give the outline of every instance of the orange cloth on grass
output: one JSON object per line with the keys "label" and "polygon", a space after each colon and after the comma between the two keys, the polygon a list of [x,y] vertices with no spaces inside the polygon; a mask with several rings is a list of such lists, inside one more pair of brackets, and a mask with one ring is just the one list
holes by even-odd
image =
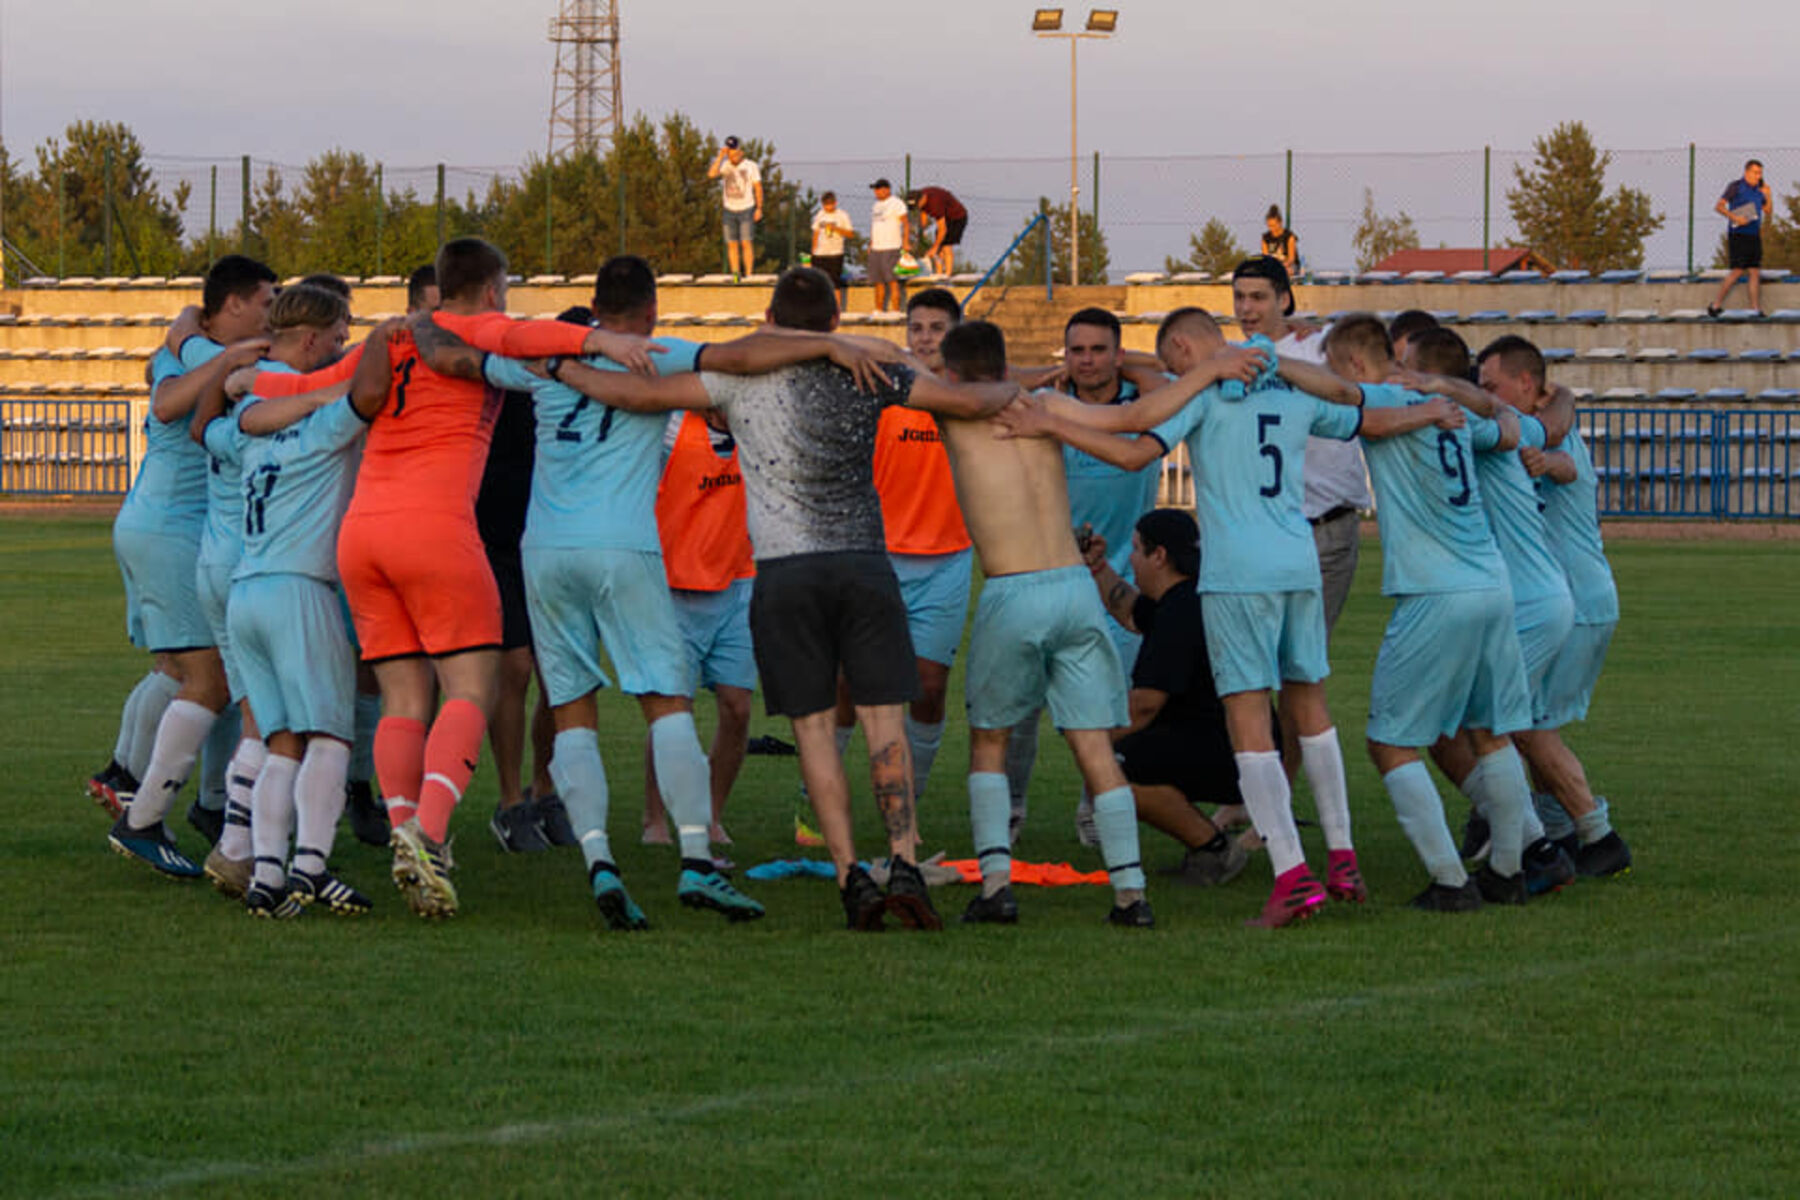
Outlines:
{"label": "orange cloth on grass", "polygon": [[[1035,863],[1013,860],[1011,864],[1011,883],[1051,887],[1111,884],[1107,871],[1080,872],[1067,863]],[[937,865],[957,871],[965,883],[979,883],[982,877],[977,859],[943,861]]]}

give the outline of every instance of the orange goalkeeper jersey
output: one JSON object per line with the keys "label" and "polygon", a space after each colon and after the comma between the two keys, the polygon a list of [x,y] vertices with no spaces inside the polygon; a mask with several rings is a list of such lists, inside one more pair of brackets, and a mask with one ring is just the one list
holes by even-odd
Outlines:
{"label": "orange goalkeeper jersey", "polygon": [[873,461],[874,481],[881,503],[888,552],[912,555],[940,555],[964,550],[972,545],[956,497],[953,476],[936,421],[929,412],[892,405],[881,413]]}

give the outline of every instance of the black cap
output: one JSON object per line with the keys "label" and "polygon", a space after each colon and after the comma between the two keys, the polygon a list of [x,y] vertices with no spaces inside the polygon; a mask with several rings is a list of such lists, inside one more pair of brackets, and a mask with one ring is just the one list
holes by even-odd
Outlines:
{"label": "black cap", "polygon": [[892,190],[892,186],[889,180],[884,177],[878,179],[870,185],[871,190],[882,189]]}
{"label": "black cap", "polygon": [[740,145],[740,140],[736,135],[726,137],[723,144],[726,149],[737,149]]}

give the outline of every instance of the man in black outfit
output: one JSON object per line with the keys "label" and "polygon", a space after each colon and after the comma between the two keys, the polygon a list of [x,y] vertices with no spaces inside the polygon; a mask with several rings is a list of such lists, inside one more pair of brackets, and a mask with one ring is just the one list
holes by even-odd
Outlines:
{"label": "man in black outfit", "polygon": [[1229,882],[1244,869],[1248,854],[1198,811],[1197,803],[1241,804],[1235,762],[1222,706],[1215,690],[1196,583],[1200,554],[1197,523],[1186,511],[1165,508],[1148,511],[1134,526],[1131,560],[1137,586],[1123,580],[1107,563],[1105,542],[1095,535],[1083,550],[1107,608],[1122,625],[1144,635],[1131,675],[1130,726],[1114,731],[1115,745],[1133,792],[1139,818],[1180,842],[1187,849],[1182,865],[1164,873],[1196,886],[1213,886]]}

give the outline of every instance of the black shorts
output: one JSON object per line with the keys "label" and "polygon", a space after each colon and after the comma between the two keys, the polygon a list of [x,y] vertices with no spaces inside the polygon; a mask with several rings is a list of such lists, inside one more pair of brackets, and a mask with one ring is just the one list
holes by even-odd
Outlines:
{"label": "black shorts", "polygon": [[751,599],[750,621],[754,651],[768,714],[800,717],[835,707],[840,667],[847,682],[852,703],[861,706],[904,704],[915,698],[919,681],[905,607],[891,563],[885,553],[840,552],[796,555],[759,562]]}
{"label": "black shorts", "polygon": [[1760,233],[1743,234],[1732,232],[1727,237],[1728,267],[1733,270],[1758,269],[1762,266],[1762,241]]}
{"label": "black shorts", "polygon": [[815,256],[812,261],[812,266],[826,275],[835,286],[842,287],[843,283],[843,276],[844,254],[825,256]]}
{"label": "black shorts", "polygon": [[960,245],[967,223],[967,216],[960,218],[948,219],[944,222],[945,230],[943,245],[948,246]]}
{"label": "black shorts", "polygon": [[1191,803],[1228,804],[1242,803],[1235,760],[1224,726],[1197,729],[1179,724],[1155,725],[1122,738],[1114,745],[1127,780],[1133,784],[1172,786],[1182,793]]}
{"label": "black shorts", "polygon": [[502,632],[501,649],[508,650],[533,646],[520,554],[515,550],[510,556],[489,546],[487,556],[500,596],[502,616]]}

